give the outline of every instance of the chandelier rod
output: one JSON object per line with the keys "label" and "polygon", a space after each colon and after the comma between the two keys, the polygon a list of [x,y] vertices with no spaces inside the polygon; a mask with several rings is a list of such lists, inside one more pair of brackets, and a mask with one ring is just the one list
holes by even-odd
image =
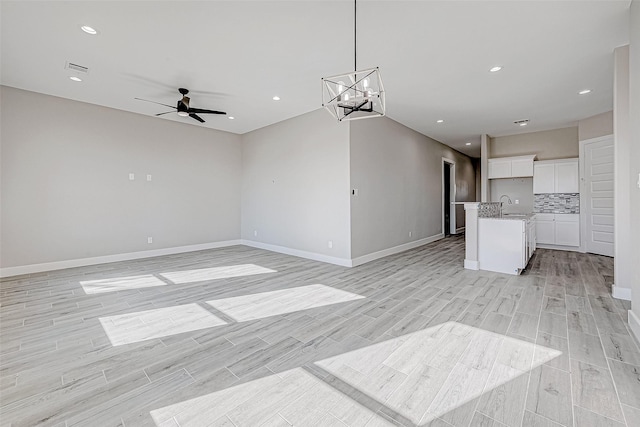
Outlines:
{"label": "chandelier rod", "polygon": [[357,0],[354,0],[354,71],[357,71]]}

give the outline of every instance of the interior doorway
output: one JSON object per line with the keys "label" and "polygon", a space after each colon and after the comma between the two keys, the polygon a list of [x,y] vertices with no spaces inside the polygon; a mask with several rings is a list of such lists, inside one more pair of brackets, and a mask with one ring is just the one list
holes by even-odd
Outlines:
{"label": "interior doorway", "polygon": [[581,171],[584,190],[581,195],[581,215],[582,233],[585,252],[610,256],[614,256],[614,146],[613,135],[582,142],[580,146]]}
{"label": "interior doorway", "polygon": [[453,160],[442,158],[442,228],[442,232],[445,237],[456,233],[456,224],[455,205],[452,203],[455,202],[455,163]]}

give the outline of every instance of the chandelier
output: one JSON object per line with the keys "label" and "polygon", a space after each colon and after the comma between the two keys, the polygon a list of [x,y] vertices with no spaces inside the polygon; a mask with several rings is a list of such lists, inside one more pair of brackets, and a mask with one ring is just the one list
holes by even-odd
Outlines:
{"label": "chandelier", "polygon": [[357,70],[357,0],[354,0],[354,72],[322,78],[322,106],[328,110],[332,115],[340,121],[385,116],[385,95],[379,67],[361,70]]}

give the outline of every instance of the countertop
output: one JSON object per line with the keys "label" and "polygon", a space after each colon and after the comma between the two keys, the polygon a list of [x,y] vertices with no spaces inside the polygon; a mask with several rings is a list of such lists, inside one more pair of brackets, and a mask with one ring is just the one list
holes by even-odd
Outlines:
{"label": "countertop", "polygon": [[534,213],[530,213],[526,214],[505,214],[501,217],[500,218],[499,216],[495,217],[477,218],[480,220],[516,220],[521,221],[526,220],[530,220],[534,218],[536,214]]}

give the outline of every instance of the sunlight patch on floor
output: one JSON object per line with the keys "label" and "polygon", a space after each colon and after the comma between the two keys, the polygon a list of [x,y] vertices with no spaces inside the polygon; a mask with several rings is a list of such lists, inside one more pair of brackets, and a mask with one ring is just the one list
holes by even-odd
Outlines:
{"label": "sunlight patch on floor", "polygon": [[268,425],[330,425],[394,425],[380,415],[380,411],[397,419],[424,426],[480,396],[484,397],[499,389],[499,399],[508,399],[505,385],[523,376],[536,367],[562,354],[556,350],[453,322],[443,324],[315,362],[314,371],[325,371],[333,381],[331,385],[303,367],[282,372],[151,411],[151,415],[157,426],[173,422],[183,427],[207,424],[243,426]]}
{"label": "sunlight patch on floor", "polygon": [[208,304],[239,322],[263,318],[308,309],[365,298],[364,296],[340,290],[326,285],[315,284],[310,285],[229,298],[207,301]]}
{"label": "sunlight patch on floor", "polygon": [[174,422],[181,427],[197,427],[205,425],[253,426],[266,425],[324,426],[341,425],[340,418],[349,419],[360,418],[366,421],[375,417],[380,418],[365,407],[351,400],[303,368],[294,369],[255,380],[216,392],[154,410],[149,413],[158,427]]}
{"label": "sunlight patch on floor", "polygon": [[220,279],[247,276],[277,272],[278,271],[252,264],[246,264],[242,265],[238,265],[217,267],[189,270],[161,273],[160,275],[166,279],[176,284],[181,284]]}
{"label": "sunlight patch on floor", "polygon": [[168,285],[165,282],[152,275],[140,275],[136,276],[122,277],[83,281],[79,281],[86,294],[93,294],[122,291]]}
{"label": "sunlight patch on floor", "polygon": [[346,383],[380,402],[384,402],[388,409],[418,425],[427,423],[440,417],[491,390],[513,380],[540,365],[562,354],[556,350],[454,322],[447,323],[317,362],[317,365]]}
{"label": "sunlight patch on floor", "polygon": [[99,319],[107,335],[113,346],[127,344],[156,338],[160,338],[177,334],[187,332],[224,325],[227,323],[200,306],[194,303],[125,314],[105,317]]}
{"label": "sunlight patch on floor", "polygon": [[235,265],[179,271],[162,273],[158,274],[165,280],[150,274],[125,277],[108,278],[102,279],[79,281],[86,294],[93,294],[122,291],[169,285],[173,283],[177,285],[204,281],[271,273],[275,273],[278,271],[253,264],[244,264],[242,265]]}

